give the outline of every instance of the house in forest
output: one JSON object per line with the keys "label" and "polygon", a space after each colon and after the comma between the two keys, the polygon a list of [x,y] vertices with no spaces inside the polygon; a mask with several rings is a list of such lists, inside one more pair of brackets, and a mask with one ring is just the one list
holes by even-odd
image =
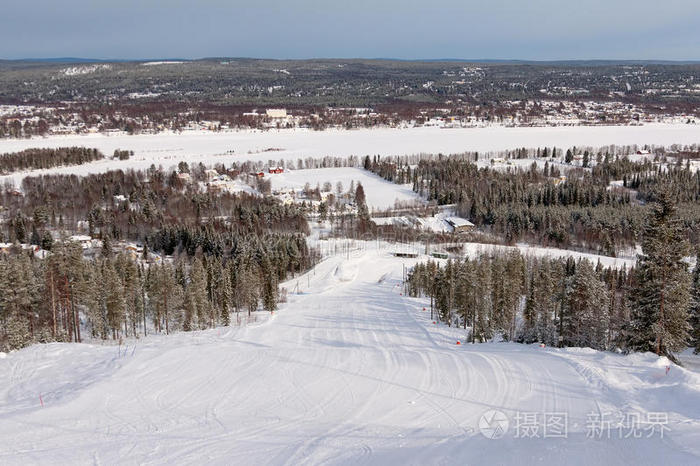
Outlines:
{"label": "house in forest", "polygon": [[452,228],[455,233],[467,232],[472,230],[475,225],[469,221],[460,217],[447,217],[445,220]]}
{"label": "house in forest", "polygon": [[69,240],[75,242],[79,243],[84,250],[100,247],[101,245],[101,241],[94,239],[88,235],[74,235],[69,237]]}

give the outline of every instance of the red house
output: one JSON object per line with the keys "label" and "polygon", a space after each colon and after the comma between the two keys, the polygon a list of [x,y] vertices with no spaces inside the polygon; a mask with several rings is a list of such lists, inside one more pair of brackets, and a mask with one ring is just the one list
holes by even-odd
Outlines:
{"label": "red house", "polygon": [[272,174],[280,174],[284,172],[284,169],[281,167],[277,167],[273,168],[269,168],[269,173]]}

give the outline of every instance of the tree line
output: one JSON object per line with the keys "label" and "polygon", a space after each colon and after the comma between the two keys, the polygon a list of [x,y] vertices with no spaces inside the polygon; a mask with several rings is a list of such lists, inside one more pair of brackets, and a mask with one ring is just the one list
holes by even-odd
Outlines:
{"label": "tree line", "polygon": [[44,148],[34,148],[12,153],[7,153],[0,155],[0,174],[8,174],[17,171],[23,171],[37,169],[46,169],[59,166],[68,165],[79,165],[104,158],[104,156],[98,149],[81,147],[63,147],[54,149]]}
{"label": "tree line", "polygon": [[[504,169],[478,166],[479,154],[473,153],[454,156],[437,156],[410,161],[399,158],[366,157],[362,166],[386,179],[399,184],[411,183],[415,192],[440,205],[456,204],[456,211],[486,231],[500,235],[506,242],[525,241],[561,247],[576,247],[615,256],[620,250],[633,247],[641,236],[648,203],[654,201],[654,190],[661,185],[673,185],[671,193],[681,205],[679,210],[687,238],[694,244],[700,244],[700,204],[700,174],[690,166],[689,157],[699,155],[694,153],[675,158],[670,153],[670,163],[655,164],[651,161],[633,162],[609,148],[596,150],[568,149],[566,154],[583,154],[583,160],[596,160],[590,168],[567,166],[550,157],[562,157],[562,149],[546,149],[524,150],[505,155],[515,158],[540,157],[540,161],[526,168],[508,166]],[[610,186],[613,180],[622,180],[622,186]],[[561,178],[565,168],[565,181]]]}
{"label": "tree line", "polygon": [[621,348],[625,350],[652,351],[676,361],[674,354],[692,344],[700,351],[700,251],[692,275],[683,259],[688,249],[672,198],[664,192],[645,223],[643,249],[636,267],[629,270],[608,268],[585,259],[576,261],[572,258],[525,258],[518,252],[482,254],[473,258],[450,260],[442,267],[434,261],[418,264],[408,275],[407,284],[410,295],[430,297],[432,317],[448,324],[469,328],[469,340],[483,342],[500,335],[506,340],[527,343],[540,342],[548,345],[588,347],[603,351]]}
{"label": "tree line", "polygon": [[158,230],[175,225],[194,227],[206,225],[209,230],[225,233],[258,234],[268,231],[309,233],[302,208],[291,205],[284,205],[271,198],[262,198],[242,193],[216,193],[201,187],[206,179],[204,166],[189,167],[185,164],[179,168],[187,171],[191,181],[182,181],[177,170],[165,170],[154,167],[146,171],[119,170],[85,176],[69,175],[45,175],[23,178],[21,196],[10,189],[0,190],[0,202],[4,207],[2,214],[4,220],[0,229],[0,242],[30,242],[37,245],[47,231],[87,231],[89,235],[101,239],[108,235],[113,240],[128,240],[143,243]]}
{"label": "tree line", "polygon": [[0,350],[17,349],[35,342],[68,341],[80,342],[86,339],[115,339],[144,336],[150,333],[166,333],[211,328],[232,323],[232,316],[244,312],[249,315],[260,308],[274,312],[281,297],[278,284],[292,273],[308,266],[309,257],[302,249],[291,265],[288,257],[284,265],[278,263],[286,246],[274,247],[274,243],[260,242],[256,245],[242,245],[239,249],[221,257],[199,253],[195,256],[181,255],[171,262],[165,261],[150,264],[122,253],[114,253],[106,246],[98,258],[86,259],[79,243],[69,241],[58,242],[45,260],[36,259],[20,250],[0,255]]}

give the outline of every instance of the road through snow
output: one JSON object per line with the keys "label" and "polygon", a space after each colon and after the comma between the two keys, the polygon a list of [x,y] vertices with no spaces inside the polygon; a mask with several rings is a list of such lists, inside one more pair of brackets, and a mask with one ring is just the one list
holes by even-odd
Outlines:
{"label": "road through snow", "polygon": [[[266,322],[256,326],[187,333],[134,341],[117,357],[117,346],[58,344],[36,345],[0,358],[0,464],[364,464],[699,464],[700,458],[700,378],[692,372],[675,368],[665,376],[663,361],[646,354],[629,357],[583,350],[564,351],[514,344],[455,345],[465,331],[432,324],[421,300],[400,296],[403,263],[386,252],[364,251],[349,259],[339,255],[323,261],[316,270],[287,284],[298,291]],[[669,429],[664,438],[586,439],[587,419],[592,414],[619,409],[634,411],[669,411]],[[542,438],[516,438],[517,413],[556,413],[568,415],[568,438]],[[477,428],[480,416],[492,408],[504,412],[511,424],[503,439],[486,439]]]}

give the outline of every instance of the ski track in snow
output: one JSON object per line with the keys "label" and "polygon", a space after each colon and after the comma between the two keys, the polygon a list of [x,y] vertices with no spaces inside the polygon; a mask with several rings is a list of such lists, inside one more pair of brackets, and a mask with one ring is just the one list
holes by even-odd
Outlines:
{"label": "ski track in snow", "polygon": [[[60,344],[35,345],[0,358],[0,464],[261,464],[282,465],[317,464],[660,464],[699,464],[700,455],[700,375],[677,367],[664,376],[664,361],[649,355],[623,356],[586,350],[563,350],[502,343],[472,345],[464,343],[465,330],[432,324],[424,299],[402,297],[400,282],[403,264],[410,266],[418,259],[396,259],[385,251],[366,250],[327,258],[315,270],[286,284],[290,291],[298,281],[302,290],[262,325],[129,340],[126,352],[115,346]],[[669,412],[669,430],[664,439],[586,439],[587,414],[621,409]],[[566,412],[569,432],[568,439],[514,438],[514,425],[517,412]],[[491,408],[506,413],[511,425],[505,437],[493,441],[480,435],[478,417]],[[38,405],[41,393],[45,406]]]}

